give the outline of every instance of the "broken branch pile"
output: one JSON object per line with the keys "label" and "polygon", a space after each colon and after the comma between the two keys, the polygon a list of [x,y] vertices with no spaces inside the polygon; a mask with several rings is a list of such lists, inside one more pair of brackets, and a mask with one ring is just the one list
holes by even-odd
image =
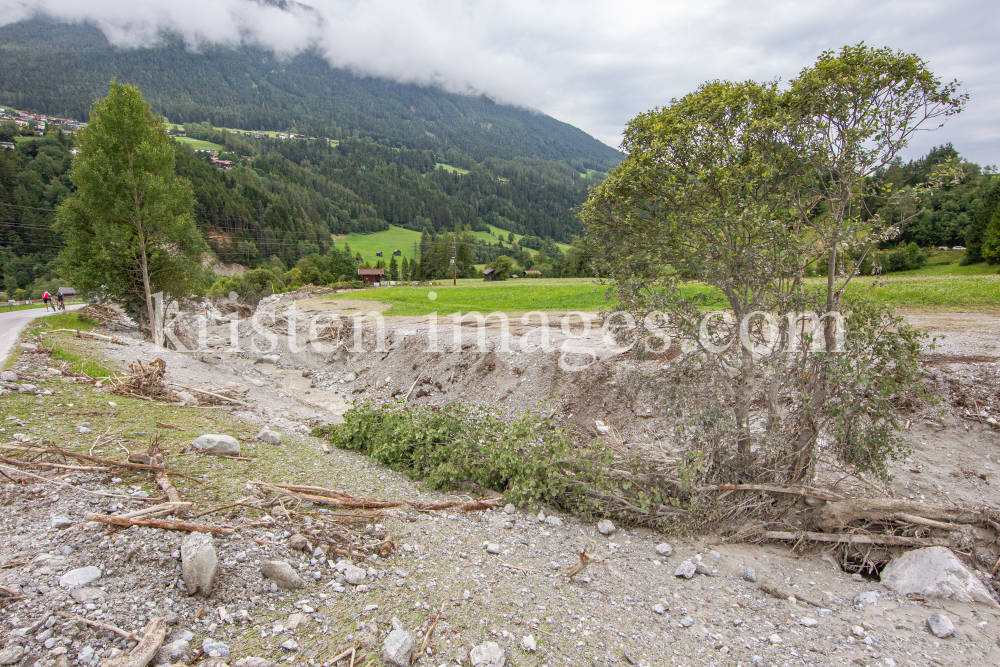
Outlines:
{"label": "broken branch pile", "polygon": [[420,511],[428,511],[448,509],[456,509],[462,511],[479,511],[496,507],[498,501],[482,498],[471,501],[447,501],[436,503],[422,503],[410,501],[385,501],[370,499],[360,499],[343,492],[318,487],[288,484],[272,484],[261,481],[253,481],[249,483],[265,490],[287,495],[297,499],[317,503],[349,508],[378,509],[398,508],[408,506]]}
{"label": "broken branch pile", "polygon": [[115,378],[111,383],[111,391],[118,395],[171,401],[175,400],[174,393],[167,385],[164,379],[166,364],[161,358],[145,364],[138,360],[134,361],[131,365],[129,374],[125,379]]}

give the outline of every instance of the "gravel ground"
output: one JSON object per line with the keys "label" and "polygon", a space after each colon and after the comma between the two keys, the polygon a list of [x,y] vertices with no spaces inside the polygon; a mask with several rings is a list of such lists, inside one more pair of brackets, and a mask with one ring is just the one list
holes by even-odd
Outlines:
{"label": "gravel ground", "polygon": [[[190,652],[157,658],[153,663],[207,657],[199,649],[230,654],[226,660],[241,667],[266,667],[247,658],[316,666],[355,644],[363,664],[384,665],[379,653],[394,624],[411,633],[417,644],[441,611],[421,665],[469,664],[472,647],[495,641],[511,665],[981,665],[1000,664],[1000,611],[986,606],[936,600],[908,600],[869,580],[842,572],[830,555],[796,553],[780,545],[730,544],[712,536],[673,541],[646,530],[617,530],[604,536],[590,522],[511,507],[475,512],[392,510],[353,529],[354,545],[370,545],[391,536],[399,550],[357,562],[365,571],[361,583],[343,558],[302,537],[337,517],[319,506],[304,504],[287,513],[278,507],[265,514],[232,510],[198,520],[237,528],[235,535],[214,537],[219,572],[211,596],[187,596],[181,577],[181,533],[139,527],[110,533],[104,525],[83,521],[83,512],[123,513],[143,506],[140,488],[107,475],[72,472],[57,478],[90,493],[58,485],[50,472],[38,473],[49,482],[5,471],[13,480],[0,476],[0,584],[21,597],[0,597],[0,664],[33,667],[96,666],[133,642],[56,611],[136,632],[155,616],[168,618],[167,642],[188,641]],[[350,452],[333,451],[314,464],[322,443],[302,432],[308,423],[332,420],[351,403],[340,381],[351,368],[325,370],[316,384],[306,375],[315,361],[257,364],[223,349],[200,357],[160,351],[172,380],[193,386],[234,386],[254,408],[229,412],[232,427],[268,424],[283,432],[286,470],[298,472],[296,481],[387,500],[436,501],[454,497],[427,491],[405,477]],[[920,495],[914,484],[928,484],[943,494],[971,494],[996,506],[996,486],[949,474],[956,463],[944,450],[926,447],[900,466],[923,470],[898,479],[899,488]],[[964,454],[997,457],[997,433],[981,421],[964,419],[959,408],[944,422]],[[305,587],[286,592],[261,574],[268,561],[288,561]],[[138,344],[100,347],[103,358],[120,362],[153,358],[153,349]],[[996,372],[988,359],[941,367],[946,379]],[[17,431],[38,441],[42,425],[8,419],[0,402],[4,443]],[[91,565],[100,569],[99,577],[74,591],[59,582],[65,573]],[[943,612],[957,628],[953,636],[942,640],[928,632],[928,616]],[[390,387],[375,386],[380,374],[359,367],[365,395],[392,394]],[[23,355],[15,369],[44,375],[36,355]],[[759,590],[764,583],[799,597],[799,602],[776,598]],[[591,563],[572,579],[568,575],[586,548]],[[674,575],[688,561],[701,572],[688,579]],[[953,386],[949,401],[964,394],[961,384]],[[58,396],[39,395],[37,401],[56,401]]]}

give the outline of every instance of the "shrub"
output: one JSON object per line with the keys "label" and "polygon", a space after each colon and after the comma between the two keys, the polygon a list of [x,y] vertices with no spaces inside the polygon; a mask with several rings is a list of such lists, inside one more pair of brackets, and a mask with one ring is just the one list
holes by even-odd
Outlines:
{"label": "shrub", "polygon": [[894,249],[877,253],[876,260],[885,273],[913,270],[921,268],[926,262],[929,254],[922,251],[916,243],[912,242],[904,246],[902,244]]}

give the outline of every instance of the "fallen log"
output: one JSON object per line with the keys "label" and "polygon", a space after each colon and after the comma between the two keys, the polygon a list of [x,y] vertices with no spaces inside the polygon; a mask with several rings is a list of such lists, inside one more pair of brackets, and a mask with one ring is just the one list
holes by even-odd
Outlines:
{"label": "fallen log", "polygon": [[165,492],[170,502],[174,504],[178,504],[182,502],[180,494],[170,480],[165,471],[162,468],[155,473],[155,480],[160,489]]}
{"label": "fallen log", "polygon": [[99,457],[88,454],[77,453],[57,447],[49,447],[45,448],[29,446],[5,444],[0,446],[0,449],[12,451],[21,451],[34,453],[53,454],[73,458],[82,461],[97,463],[103,466],[115,466],[143,470],[149,470],[153,471],[162,470],[162,466],[125,461],[121,461]]}
{"label": "fallen log", "polygon": [[100,629],[114,633],[124,638],[138,642],[139,638],[135,634],[112,625],[103,623],[98,621],[60,611],[54,611],[55,615]]}
{"label": "fallen log", "polygon": [[121,339],[116,337],[112,337],[76,329],[53,329],[55,330],[39,332],[39,335],[60,332],[66,332],[73,333],[78,337],[84,336],[94,338],[100,340],[105,341],[124,346],[128,346],[128,344]]}
{"label": "fallen log", "polygon": [[118,518],[131,519],[145,516],[150,517],[162,514],[168,514],[182,508],[195,506],[193,502],[167,502],[132,512],[116,515]]}
{"label": "fallen log", "polygon": [[792,598],[818,608],[825,608],[828,606],[821,603],[795,593],[787,592],[767,584],[760,584],[758,589],[778,599],[785,600]]}
{"label": "fallen log", "polygon": [[78,472],[107,472],[108,467],[84,466],[77,466],[62,464],[51,463],[42,461],[25,461],[18,459],[0,456],[0,461],[19,467],[26,467],[48,469],[54,469]]}
{"label": "fallen log", "polygon": [[938,546],[949,546],[946,540],[885,535],[861,534],[836,534],[804,531],[804,532],[765,531],[762,536],[764,540],[789,541],[807,540],[830,543],[861,544],[867,544],[881,546],[908,546],[915,547]]}
{"label": "fallen log", "polygon": [[144,519],[127,518],[119,516],[104,515],[88,512],[84,514],[85,521],[93,521],[121,527],[130,527],[135,526],[192,532],[199,532],[226,535],[231,534],[236,531],[232,527],[206,525],[174,520]]}
{"label": "fallen log", "polygon": [[782,487],[764,484],[723,484],[698,487],[697,491],[701,492],[716,491],[738,491],[742,490],[755,491],[761,491],[810,497],[835,502],[845,500],[842,496],[824,491],[812,489],[805,487]]}
{"label": "fallen log", "polygon": [[940,508],[916,502],[891,499],[852,499],[829,503],[817,511],[814,521],[816,527],[823,532],[836,533],[858,521],[869,523],[881,522],[886,523],[893,521],[895,516],[901,514],[933,520],[963,524],[983,524],[984,516],[979,512],[963,508]]}
{"label": "fallen log", "polygon": [[158,617],[143,628],[143,638],[132,650],[129,654],[103,662],[100,667],[146,667],[157,653],[164,640],[166,632],[166,622],[164,617]]}
{"label": "fallen log", "polygon": [[446,509],[456,509],[464,511],[479,511],[496,507],[499,501],[481,498],[473,501],[461,501],[457,500],[434,503],[419,503],[407,501],[382,501],[371,499],[360,499],[344,492],[312,486],[285,484],[273,484],[260,481],[252,481],[251,484],[274,491],[286,493],[297,499],[338,506],[371,509],[388,509],[409,506],[420,511],[430,511]]}
{"label": "fallen log", "polygon": [[252,409],[253,406],[243,401],[219,394],[196,388],[182,385],[177,383],[168,381],[167,384],[189,391],[191,391],[229,402],[247,407]]}

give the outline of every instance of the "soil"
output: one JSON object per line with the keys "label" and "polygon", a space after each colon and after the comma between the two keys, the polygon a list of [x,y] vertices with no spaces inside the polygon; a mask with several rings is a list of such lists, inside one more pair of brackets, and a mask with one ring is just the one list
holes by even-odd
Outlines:
{"label": "soil", "polygon": [[[643,528],[600,535],[595,526],[564,515],[546,524],[524,507],[473,512],[390,510],[351,532],[356,546],[392,537],[398,552],[361,561],[368,571],[364,587],[347,585],[333,566],[341,556],[292,550],[292,535],[308,532],[330,512],[312,504],[257,513],[232,510],[198,520],[236,526],[236,535],[213,538],[220,565],[216,589],[208,599],[183,593],[178,547],[184,534],[137,527],[109,534],[105,525],[83,522],[83,512],[125,512],[141,506],[128,483],[97,474],[69,473],[59,481],[116,497],[99,496],[37,479],[0,478],[0,530],[8,537],[0,548],[0,583],[22,597],[1,600],[0,647],[23,646],[22,667],[50,667],[63,656],[75,665],[87,646],[100,652],[95,663],[131,645],[117,636],[51,614],[60,610],[134,631],[159,614],[169,617],[168,641],[190,629],[194,650],[208,637],[228,644],[232,662],[249,656],[316,666],[353,644],[369,655],[360,664],[384,664],[377,656],[394,618],[421,643],[423,633],[443,608],[422,665],[468,664],[469,648],[490,640],[504,648],[508,665],[684,665],[749,664],[1000,665],[1000,610],[946,600],[909,600],[858,574],[849,574],[821,550],[804,554],[783,545],[734,544],[713,536],[671,540]],[[95,344],[102,357],[124,368],[134,360],[165,359],[168,380],[188,388],[233,390],[245,403],[226,412],[234,428],[275,427],[287,440],[280,451],[288,470],[301,470],[294,481],[387,500],[432,502],[456,497],[431,491],[358,455],[334,449],[314,465],[322,444],[307,433],[315,424],[336,423],[355,400],[404,398],[413,404],[478,403],[553,414],[581,436],[613,439],[623,447],[657,438],[657,407],[642,389],[642,376],[657,372],[656,362],[605,358],[582,372],[563,371],[557,352],[477,349],[475,328],[466,327],[457,353],[427,354],[427,322],[422,318],[387,318],[387,350],[356,353],[291,352],[283,340],[276,351],[252,352],[249,322],[237,326],[241,349],[229,349],[230,323],[206,311],[208,350],[191,354],[154,349],[134,336],[127,346]],[[926,356],[927,382],[941,402],[912,410],[905,433],[913,455],[893,466],[894,481],[877,493],[942,505],[954,503],[1000,508],[1000,430],[986,420],[1000,413],[1000,316],[955,313],[910,313],[912,323],[947,338]],[[58,582],[61,573],[90,564],[102,569],[97,600],[77,603]],[[260,566],[267,560],[288,560],[308,583],[302,591],[273,591]],[[926,618],[940,611],[956,625],[956,636],[940,640],[927,631]],[[13,370],[44,376],[40,355],[21,355]],[[708,569],[688,580],[673,575],[686,559],[700,560]],[[763,583],[823,606],[773,598],[758,589]],[[330,301],[302,299],[297,306],[306,313],[331,312]],[[594,561],[572,580],[567,575],[584,547]],[[866,590],[882,594],[875,604],[853,603]],[[290,302],[278,299],[262,305],[280,315]],[[307,617],[297,630],[283,629],[296,612]],[[658,556],[655,546],[668,540],[674,549],[669,557]],[[553,346],[566,342],[566,332],[550,327]],[[70,518],[70,528],[52,528],[53,515]],[[740,576],[746,566],[756,568],[757,584]],[[48,624],[56,641],[35,640]],[[524,635],[533,635],[538,650],[523,649]],[[598,434],[597,419],[613,427],[610,433]],[[299,647],[294,652],[279,646],[292,637]],[[21,428],[37,438],[41,425]],[[486,544],[498,544],[499,554],[486,553]],[[255,363],[276,352],[277,362]]]}

